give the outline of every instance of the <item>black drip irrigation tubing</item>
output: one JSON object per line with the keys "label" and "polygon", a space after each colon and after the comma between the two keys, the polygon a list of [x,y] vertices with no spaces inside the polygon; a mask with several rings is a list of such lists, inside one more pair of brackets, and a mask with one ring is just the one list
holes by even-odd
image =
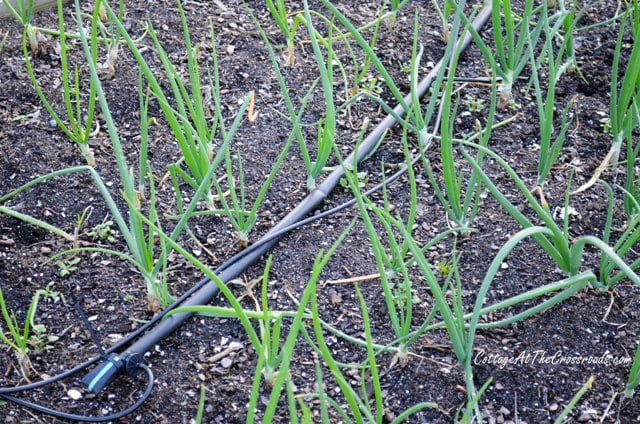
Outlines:
{"label": "black drip irrigation tubing", "polygon": [[[10,401],[45,414],[76,421],[90,422],[111,421],[126,416],[141,406],[150,395],[154,384],[154,377],[149,367],[142,362],[143,355],[181,326],[194,313],[178,313],[165,318],[168,312],[180,306],[205,305],[220,292],[216,283],[205,277],[148,322],[108,349],[103,350],[99,343],[96,343],[101,354],[60,374],[41,381],[19,386],[0,389],[0,398]],[[122,374],[136,375],[144,371],[147,377],[147,386],[137,401],[126,409],[108,416],[81,416],[58,411],[12,396],[11,394],[29,391],[48,385],[69,377],[78,372],[86,369],[100,360],[104,361],[83,378],[82,382],[92,393],[98,393],[117,377]],[[329,195],[344,175],[344,168],[338,167],[315,189],[277,224],[255,243],[233,256],[214,271],[221,281],[225,283],[240,275],[263,255],[288,232],[352,206],[356,200],[350,200],[338,206],[305,219],[303,218],[317,208]],[[399,104],[363,141],[357,150],[349,155],[343,163],[354,164],[366,158],[376,147],[383,134],[397,122],[395,116],[401,117],[405,112],[403,105]],[[442,58],[417,86],[418,98],[422,97],[430,87],[444,63]],[[478,32],[491,15],[491,5],[489,1],[470,24]],[[471,43],[471,35],[467,33],[462,40],[458,39],[455,49],[463,52]],[[407,171],[405,167],[386,179],[386,184],[393,182]],[[411,95],[407,95],[403,100],[409,108],[412,103]],[[371,188],[366,194],[372,193],[380,189],[383,183]],[[136,340],[121,354],[114,353]],[[83,319],[94,339],[93,331],[87,320]]]}

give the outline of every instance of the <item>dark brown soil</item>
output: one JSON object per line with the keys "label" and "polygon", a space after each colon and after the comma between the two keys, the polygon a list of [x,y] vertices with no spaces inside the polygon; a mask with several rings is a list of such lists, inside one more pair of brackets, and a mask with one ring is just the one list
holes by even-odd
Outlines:
{"label": "dark brown soil", "polygon": [[[551,423],[590,375],[596,381],[571,414],[573,421],[631,423],[640,419],[640,401],[622,397],[630,365],[563,364],[515,359],[522,354],[571,357],[633,358],[640,333],[638,289],[625,280],[607,292],[588,289],[549,310],[512,326],[477,333],[476,386],[494,378],[479,406],[490,422]],[[41,300],[35,322],[46,325],[48,334],[60,337],[48,350],[31,354],[33,381],[48,378],[99,353],[73,305],[75,296],[91,321],[104,347],[112,344],[150,318],[143,279],[133,267],[114,256],[83,252],[77,271],[62,279],[56,266],[43,261],[72,246],[60,238],[15,219],[0,214],[0,285],[8,306],[22,322],[33,293],[49,285],[60,297]],[[193,318],[145,358],[157,378],[152,395],[140,409],[116,422],[189,423],[195,416],[201,384],[207,388],[204,422],[244,422],[257,358],[241,325],[233,319]],[[217,37],[225,117],[232,117],[246,93],[255,89],[258,120],[242,123],[232,148],[242,153],[248,195],[255,196],[292,130],[277,112],[287,113],[265,46],[240,1],[185,3],[194,43],[202,43],[204,60],[210,61],[209,17],[213,23]],[[0,194],[7,193],[39,175],[84,163],[80,153],[58,128],[53,128],[26,74],[19,26],[6,18],[0,21],[0,38],[9,33],[0,58]],[[609,25],[578,33],[577,54],[584,80],[574,73],[563,76],[556,97],[561,106],[574,97],[573,124],[563,151],[544,191],[551,208],[562,207],[570,171],[576,169],[574,185],[585,182],[608,150],[611,136],[603,131],[600,120],[607,115],[611,61],[617,28]],[[438,409],[421,411],[410,418],[413,423],[452,423],[458,407],[465,402],[463,373],[444,330],[426,333],[411,348],[412,358],[406,366],[393,365],[392,354],[378,356],[388,419],[421,401],[437,402]],[[93,240],[86,232],[110,217],[101,196],[87,175],[77,174],[39,184],[5,204],[73,233],[78,214],[89,207],[93,210],[80,236],[81,242],[127,252],[121,236],[112,243]],[[317,251],[328,248],[358,212],[352,208],[293,232],[274,246],[269,288],[271,309],[292,310],[305,287]],[[488,265],[503,243],[521,229],[489,195],[483,198],[471,238],[457,240],[465,306],[470,310]],[[424,67],[439,60],[443,50],[438,18],[430,3],[413,2],[399,14],[396,25],[381,27],[377,52],[404,92],[410,89],[401,65],[410,63],[414,10],[419,10]],[[538,127],[534,97],[523,83],[515,85],[515,106],[499,113],[498,121],[517,115],[513,123],[494,132],[489,146],[511,164],[528,186],[534,187],[537,167],[536,138]],[[123,377],[95,397],[81,388],[82,372],[74,378],[20,395],[28,400],[73,413],[101,415],[117,412],[137,400],[144,382]],[[564,277],[534,241],[525,241],[507,259],[490,292],[488,302],[494,302]],[[137,68],[131,55],[123,47],[114,79],[102,81],[130,163],[137,160],[138,111]],[[298,147],[293,148],[269,191],[250,241],[254,242],[307,195],[305,172]],[[124,21],[134,37],[142,35],[144,22],[151,21],[171,59],[187,67],[178,11],[173,0],[156,0],[142,3],[126,2]],[[179,241],[213,269],[240,249],[231,225],[222,217],[193,218],[190,229],[211,255],[186,236]],[[322,274],[322,282],[377,273],[365,228],[358,221]],[[353,284],[322,284],[317,288],[322,318],[352,336],[363,337],[362,315]],[[576,211],[570,226],[571,236],[601,235],[606,215],[606,193],[598,186],[570,200]],[[415,237],[424,243],[448,228],[447,219],[421,167],[416,168],[420,201]],[[157,184],[180,153],[157,105],[152,102],[150,114],[159,120],[150,133],[152,167]],[[337,143],[342,153],[350,153],[365,117],[377,124],[385,115],[373,102],[361,101],[339,118]],[[394,337],[378,279],[362,282],[376,343],[390,343]],[[310,44],[299,44],[296,67],[282,69],[296,106],[317,75]],[[60,111],[60,63],[53,38],[33,63],[42,87]],[[298,394],[314,392],[316,354],[301,337],[292,362],[291,376]],[[119,198],[118,175],[106,128],[90,141],[97,158],[96,168],[115,198]],[[379,181],[380,163],[397,164],[403,162],[401,133],[395,130],[363,168],[371,186]],[[168,277],[173,294],[182,293],[202,276],[181,257],[173,257]],[[4,422],[66,422],[13,404],[0,402],[0,415]],[[0,347],[0,388],[25,384],[10,348]],[[513,202],[534,218],[512,181],[492,160],[485,165],[494,182]],[[359,26],[375,18],[379,3],[350,1],[337,4]],[[337,360],[355,364],[366,358],[365,350],[335,337],[329,343]],[[415,329],[420,326],[433,304],[427,285],[416,275]],[[484,77],[486,64],[473,46],[461,59],[459,74]],[[284,41],[261,2],[248,2],[275,45]],[[591,25],[614,15],[610,4],[589,5],[580,25]],[[389,188],[390,202],[403,211],[409,199],[408,184],[403,180]],[[310,124],[323,116],[323,93],[317,88],[303,121]],[[428,253],[432,265],[452,258],[452,239],[445,240]],[[173,190],[166,183],[158,193],[161,213],[176,213]],[[484,119],[488,110],[472,111],[462,103],[458,130],[463,131],[477,118]],[[487,86],[460,86],[461,94],[489,101]],[[140,44],[150,47],[145,56],[159,77],[161,68],[148,36]],[[349,193],[338,187],[322,208],[329,208],[349,199]],[[54,28],[57,16],[51,11],[36,16],[37,25]],[[262,275],[263,259],[245,271],[244,283]],[[343,399],[326,369],[327,392],[342,404]],[[514,360],[502,368],[483,360],[491,355]],[[583,269],[598,269],[599,257],[590,250]],[[69,389],[81,390],[84,399],[75,401],[69,398]],[[276,422],[289,421],[284,400]],[[624,226],[620,204],[614,228]],[[437,167],[439,155],[435,146],[429,157]],[[301,2],[286,2],[290,10],[301,10]],[[241,347],[218,357],[234,341]],[[604,177],[612,182],[623,178],[611,172]],[[344,100],[343,87],[336,86],[338,101]],[[241,285],[233,284],[237,296],[246,291]],[[357,385],[361,375],[354,373],[350,382]],[[310,6],[322,13],[320,3]],[[308,39],[301,29],[299,40]],[[254,304],[245,297],[247,309]]]}

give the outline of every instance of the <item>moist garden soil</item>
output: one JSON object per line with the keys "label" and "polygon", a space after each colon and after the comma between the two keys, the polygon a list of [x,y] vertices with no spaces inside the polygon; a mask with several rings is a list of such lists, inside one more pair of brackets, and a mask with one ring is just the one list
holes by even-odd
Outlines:
{"label": "moist garden soil", "polygon": [[[474,367],[477,387],[493,378],[479,405],[489,422],[550,423],[591,375],[596,381],[569,416],[577,422],[634,422],[640,419],[640,400],[621,396],[631,364],[560,363],[552,358],[632,358],[639,338],[640,291],[626,280],[606,292],[588,288],[557,306],[512,326],[478,333],[475,344],[477,359]],[[60,373],[99,353],[74,305],[80,304],[106,348],[151,318],[143,278],[127,263],[114,256],[83,252],[76,271],[63,278],[56,264],[43,264],[50,256],[73,246],[63,239],[8,216],[0,215],[0,284],[8,306],[22,322],[34,292],[47,286],[60,296],[41,300],[35,320],[59,338],[42,351],[30,353],[32,382]],[[241,325],[236,320],[194,317],[144,358],[156,377],[153,393],[140,409],[116,422],[186,423],[195,418],[201,384],[207,389],[204,422],[244,422],[257,358]],[[211,64],[210,22],[217,38],[224,117],[230,122],[249,90],[256,92],[257,121],[243,121],[231,149],[243,158],[247,192],[252,200],[288,138],[292,126],[278,112],[287,113],[265,46],[242,3],[234,2],[183,2],[194,42],[201,44],[200,62]],[[20,26],[8,19],[0,20],[0,37],[8,35],[0,56],[0,193],[7,193],[39,175],[84,163],[76,147],[53,125],[29,81],[22,54]],[[562,76],[557,91],[558,106],[574,99],[567,142],[546,185],[545,194],[552,209],[562,207],[570,173],[575,170],[573,185],[585,183],[607,152],[612,138],[600,125],[608,113],[609,83],[617,23],[577,33],[577,58],[581,73]],[[444,330],[426,333],[411,347],[409,363],[401,367],[389,353],[379,356],[386,420],[419,402],[437,402],[438,408],[420,411],[407,421],[418,423],[449,423],[465,399],[463,374]],[[83,246],[100,246],[127,252],[121,236],[109,243],[89,236],[87,231],[112,217],[88,175],[78,174],[39,184],[5,204],[73,233],[78,217],[87,207],[92,211],[78,238]],[[273,261],[269,278],[269,303],[273,310],[292,310],[305,287],[316,254],[330,246],[358,212],[353,207],[290,233],[272,249]],[[318,291],[321,318],[354,337],[363,337],[362,314],[353,284],[334,281],[377,273],[366,230],[359,220],[323,271]],[[444,50],[438,17],[430,2],[411,2],[397,17],[381,26],[376,51],[402,90],[408,93],[414,11],[420,18],[420,42],[425,46],[421,76],[438,61]],[[472,236],[456,240],[464,304],[470,309],[488,265],[504,242],[521,229],[488,194],[483,196]],[[516,83],[513,105],[498,113],[498,120],[514,118],[512,123],[494,132],[489,146],[509,162],[531,188],[536,184],[538,123],[535,101],[525,82]],[[123,376],[97,396],[82,391],[79,376],[20,395],[28,400],[76,414],[107,415],[125,408],[139,398],[144,382]],[[114,76],[102,82],[130,163],[136,163],[139,143],[138,68],[125,46],[121,48]],[[508,256],[488,296],[491,303],[564,277],[534,241],[526,241]],[[155,0],[125,3],[124,24],[135,38],[143,35],[145,22],[151,21],[171,59],[186,72],[186,58],[178,11],[173,0]],[[307,195],[305,172],[298,147],[294,145],[270,189],[249,242],[254,242]],[[189,225],[198,242],[184,235],[179,241],[213,269],[242,248],[224,216],[195,217]],[[159,210],[166,214],[177,213],[172,186],[162,180],[169,164],[179,159],[179,150],[154,101],[149,114],[157,120],[150,132],[150,162],[159,192]],[[572,198],[571,238],[589,234],[601,237],[606,215],[606,192],[598,186]],[[448,222],[422,167],[416,167],[419,200],[415,236],[423,244],[448,228]],[[373,102],[361,101],[339,116],[336,142],[343,155],[351,152],[366,118],[374,125],[385,116]],[[39,81],[58,111],[62,111],[60,61],[55,38],[49,37],[33,62]],[[296,65],[282,69],[296,106],[318,75],[310,44],[296,44]],[[393,335],[378,278],[361,281],[376,343],[391,343]],[[490,88],[483,85],[457,85],[461,98],[485,103],[479,109],[461,101],[455,129],[462,134],[486,118]],[[370,186],[378,182],[382,162],[390,169],[404,162],[400,130],[390,131],[380,149],[362,166]],[[316,355],[301,337],[297,345],[290,375],[297,394],[314,393]],[[117,170],[105,126],[90,142],[97,160],[96,168],[116,198],[120,198]],[[172,293],[182,293],[201,278],[198,271],[180,256],[171,255],[168,276]],[[516,186],[493,161],[487,160],[484,167],[497,186],[533,220]],[[0,402],[2,422],[66,422],[10,403]],[[335,4],[358,26],[374,20],[380,5],[375,2],[339,1]],[[12,351],[3,345],[0,349],[0,387],[26,384]],[[327,340],[337,360],[355,365],[367,357],[365,350],[332,335]],[[585,11],[579,26],[601,22],[614,15],[616,2],[578,3]],[[264,257],[231,285],[237,296],[259,293],[260,284],[250,284],[264,272]],[[486,77],[487,66],[474,46],[462,55],[458,73],[463,76]],[[414,276],[416,329],[434,305],[425,282]],[[262,2],[248,2],[275,46],[285,42]],[[388,188],[390,202],[400,211],[407,211],[409,192],[406,178]],[[449,237],[427,253],[432,266],[452,259],[453,241]],[[321,91],[316,88],[303,121],[310,124],[323,117],[324,103]],[[140,41],[145,57],[158,77],[162,68],[148,35]],[[351,195],[339,186],[321,207],[327,209],[349,199]],[[34,24],[52,28],[57,24],[54,10],[38,14]],[[327,394],[344,403],[326,368]],[[589,251],[583,268],[596,268],[600,258]],[[373,68],[368,83],[371,89],[383,88]],[[357,386],[366,375],[348,372],[349,382]],[[604,177],[610,182],[622,182],[623,176],[611,170]],[[289,422],[284,401],[275,421]],[[78,43],[73,43],[74,63],[83,64]],[[344,88],[336,84],[336,102],[344,102]],[[83,392],[81,401],[69,398],[70,388]],[[436,144],[428,156],[438,170]],[[301,2],[286,2],[291,11],[302,10]],[[73,29],[72,7],[67,7],[66,22]],[[351,69],[343,47],[337,47],[338,54]],[[255,308],[250,296],[243,297],[244,307]],[[510,311],[489,317],[494,321],[518,311]],[[311,9],[327,14],[319,3],[312,2]],[[618,232],[625,224],[620,217],[613,223]],[[309,39],[302,28],[297,41]],[[305,129],[309,141],[316,128]],[[393,103],[384,88],[381,96]],[[624,216],[618,203],[616,217]]]}

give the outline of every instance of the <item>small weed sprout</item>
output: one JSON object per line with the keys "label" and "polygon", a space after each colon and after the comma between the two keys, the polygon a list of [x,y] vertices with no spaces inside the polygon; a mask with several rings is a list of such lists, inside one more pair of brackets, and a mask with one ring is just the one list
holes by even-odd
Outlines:
{"label": "small weed sprout", "polygon": [[47,327],[43,324],[37,324],[32,326],[33,333],[30,337],[28,341],[30,351],[37,354],[51,350],[54,348],[54,344],[60,337],[53,335],[47,333]]}
{"label": "small weed sprout", "polygon": [[465,105],[468,110],[473,113],[477,113],[482,112],[485,108],[485,100],[477,97],[471,94],[465,94],[462,100],[462,104]]}
{"label": "small weed sprout", "polygon": [[445,277],[449,276],[453,270],[453,260],[441,260],[436,263],[436,269],[439,274]]}
{"label": "small weed sprout", "polygon": [[114,224],[112,220],[108,220],[104,222],[99,224],[97,224],[86,234],[94,239],[97,239],[111,243],[115,242],[116,238],[116,231],[113,227]]}
{"label": "small weed sprout", "polygon": [[79,263],[81,262],[81,257],[75,257],[67,260],[63,260],[56,262],[59,272],[60,277],[64,278],[69,276],[76,271],[77,271]]}
{"label": "small weed sprout", "polygon": [[601,128],[603,133],[611,134],[612,132],[612,122],[610,117],[604,117],[599,120],[600,124],[600,128]]}

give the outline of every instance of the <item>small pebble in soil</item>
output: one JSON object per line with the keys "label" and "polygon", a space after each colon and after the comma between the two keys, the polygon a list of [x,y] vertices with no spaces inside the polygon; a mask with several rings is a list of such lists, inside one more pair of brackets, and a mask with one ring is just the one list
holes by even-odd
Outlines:
{"label": "small pebble in soil", "polygon": [[67,393],[70,398],[74,400],[78,400],[82,398],[82,395],[78,390],[74,389],[70,389]]}
{"label": "small pebble in soil", "polygon": [[13,239],[9,238],[4,238],[0,239],[0,246],[11,246],[15,244],[15,242]]}
{"label": "small pebble in soil", "polygon": [[49,126],[52,128],[55,128],[57,125],[57,123],[55,119],[51,119],[49,122]]}
{"label": "small pebble in soil", "polygon": [[583,411],[576,421],[581,422],[585,422],[589,421],[595,416],[599,413],[597,411],[593,409],[588,409],[584,411]]}

